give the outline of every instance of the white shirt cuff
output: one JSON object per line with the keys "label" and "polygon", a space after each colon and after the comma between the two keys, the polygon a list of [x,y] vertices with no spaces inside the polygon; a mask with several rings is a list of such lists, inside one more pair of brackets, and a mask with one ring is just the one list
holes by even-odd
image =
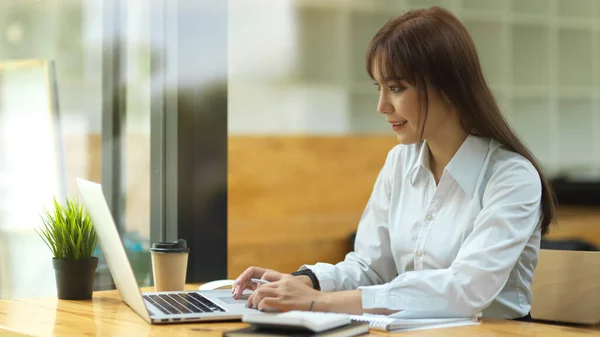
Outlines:
{"label": "white shirt cuff", "polygon": [[363,309],[388,308],[389,304],[390,297],[389,286],[387,283],[382,285],[368,286],[357,287],[361,291],[362,305]]}

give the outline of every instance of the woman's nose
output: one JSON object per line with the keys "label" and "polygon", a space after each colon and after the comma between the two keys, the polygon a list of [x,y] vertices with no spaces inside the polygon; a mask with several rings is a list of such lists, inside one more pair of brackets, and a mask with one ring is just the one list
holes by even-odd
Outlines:
{"label": "woman's nose", "polygon": [[388,114],[393,113],[393,107],[384,97],[380,96],[378,103],[377,109],[379,113],[384,114]]}

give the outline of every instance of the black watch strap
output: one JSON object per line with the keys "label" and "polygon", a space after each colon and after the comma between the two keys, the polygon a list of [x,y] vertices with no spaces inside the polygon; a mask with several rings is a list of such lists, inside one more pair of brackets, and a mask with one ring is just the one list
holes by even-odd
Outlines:
{"label": "black watch strap", "polygon": [[309,269],[305,269],[294,272],[290,274],[294,276],[299,276],[303,275],[307,276],[311,279],[313,286],[313,288],[320,291],[320,285],[319,281],[313,271]]}

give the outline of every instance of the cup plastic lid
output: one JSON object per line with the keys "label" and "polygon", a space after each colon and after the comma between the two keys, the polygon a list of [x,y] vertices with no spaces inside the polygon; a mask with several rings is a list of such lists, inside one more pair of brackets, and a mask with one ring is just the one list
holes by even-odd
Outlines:
{"label": "cup plastic lid", "polygon": [[165,242],[161,242],[153,243],[150,251],[157,252],[171,253],[174,252],[180,253],[183,252],[189,252],[190,249],[187,247],[187,243],[185,239],[179,239],[175,241]]}

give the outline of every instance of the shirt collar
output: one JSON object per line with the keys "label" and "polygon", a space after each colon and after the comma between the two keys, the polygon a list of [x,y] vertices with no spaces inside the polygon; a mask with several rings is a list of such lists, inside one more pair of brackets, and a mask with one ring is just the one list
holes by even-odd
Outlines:
{"label": "shirt collar", "polygon": [[411,182],[412,185],[415,185],[419,175],[423,171],[429,171],[429,149],[426,140],[420,143],[420,147],[418,151],[418,155],[414,164],[410,172]]}
{"label": "shirt collar", "polygon": [[[469,135],[460,147],[458,151],[447,165],[445,169],[459,185],[469,197],[473,197],[483,164],[488,154],[490,139],[488,138]],[[414,186],[420,172],[424,170],[429,170],[429,149],[426,141],[422,142],[416,162],[411,173],[411,181]]]}

